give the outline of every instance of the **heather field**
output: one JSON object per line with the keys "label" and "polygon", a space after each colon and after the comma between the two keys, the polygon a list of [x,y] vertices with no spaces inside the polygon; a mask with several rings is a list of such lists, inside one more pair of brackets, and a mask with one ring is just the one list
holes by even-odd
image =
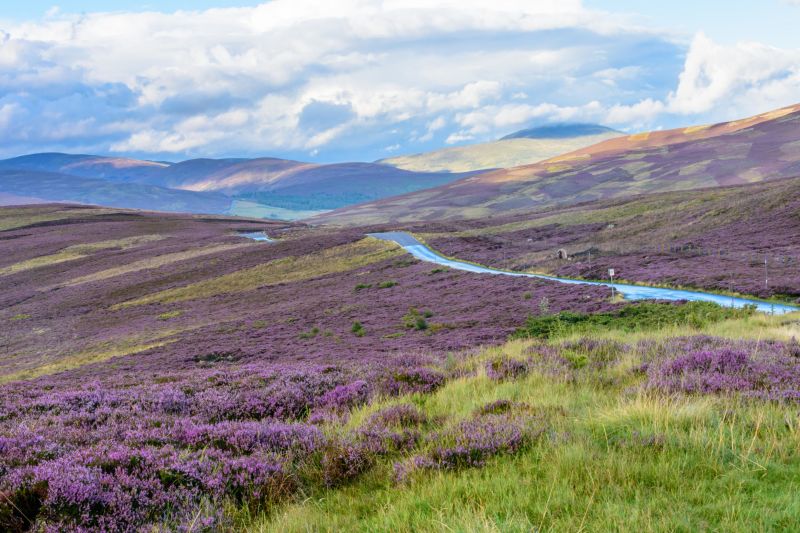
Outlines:
{"label": "heather field", "polygon": [[[799,520],[800,506],[793,496],[800,478],[798,402],[800,398],[800,323],[795,316],[773,317],[701,303],[631,303],[612,298],[608,289],[448,270],[417,261],[393,244],[364,236],[374,228],[332,229],[257,220],[51,205],[0,209],[0,336],[0,530],[31,531],[267,531],[572,530],[647,529],[792,530]],[[474,225],[478,240],[458,232],[437,244],[480,243],[485,227]],[[262,231],[275,241],[257,242],[239,233]],[[431,226],[425,237],[439,240],[446,226]],[[472,258],[478,245],[453,255]],[[535,224],[536,217],[505,224]],[[710,492],[725,497],[707,502]]]}
{"label": "heather field", "polygon": [[[408,226],[433,247],[444,254],[496,267],[549,273],[561,276],[590,279],[607,279],[609,267],[615,269],[617,279],[647,284],[677,286],[721,292],[731,292],[797,302],[800,291],[800,177],[770,183],[643,196],[629,200],[595,202],[508,218],[496,217],[470,222]],[[558,251],[564,249],[569,259],[558,259]]]}

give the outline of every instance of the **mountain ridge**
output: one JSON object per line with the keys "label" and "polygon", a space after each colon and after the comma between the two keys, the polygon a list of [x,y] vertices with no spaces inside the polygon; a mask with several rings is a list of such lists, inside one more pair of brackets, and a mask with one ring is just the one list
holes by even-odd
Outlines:
{"label": "mountain ridge", "polygon": [[754,182],[800,174],[800,104],[742,119],[723,123],[636,134],[612,139],[534,164],[489,172],[459,180],[436,188],[342,209],[315,218],[314,222],[352,225],[394,221],[476,218],[559,204],[629,196],[642,193],[689,189]]}

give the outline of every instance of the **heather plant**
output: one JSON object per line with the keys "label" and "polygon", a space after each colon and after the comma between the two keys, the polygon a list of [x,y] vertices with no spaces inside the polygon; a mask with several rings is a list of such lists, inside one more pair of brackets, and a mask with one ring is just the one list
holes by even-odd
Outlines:
{"label": "heather plant", "polygon": [[424,367],[418,367],[394,371],[386,380],[383,386],[384,391],[393,395],[412,393],[416,392],[421,393],[429,393],[434,391],[443,385],[445,381],[444,374],[436,370]]}
{"label": "heather plant", "polygon": [[358,380],[345,385],[340,385],[332,389],[321,396],[317,403],[321,407],[339,411],[351,409],[366,402],[370,395],[370,387],[366,381],[362,380]]}
{"label": "heather plant", "polygon": [[528,371],[528,366],[526,362],[505,356],[501,356],[493,359],[486,363],[485,369],[487,377],[493,380],[499,381],[504,380],[515,379],[524,376]]}
{"label": "heather plant", "polygon": [[[691,394],[724,394],[739,393],[749,396],[780,401],[800,402],[800,361],[792,353],[793,347],[791,343],[763,342],[721,342],[717,341],[706,347],[670,355],[651,361],[647,369],[647,387],[668,392],[679,392]],[[665,352],[675,351],[667,345]]]}
{"label": "heather plant", "polygon": [[456,470],[462,468],[483,466],[488,458],[498,455],[515,453],[545,430],[542,424],[536,424],[536,419],[524,413],[518,414],[508,411],[501,414],[490,413],[497,407],[493,406],[486,415],[482,413],[470,419],[464,421],[445,431],[432,433],[426,439],[431,448],[427,453],[414,456],[404,461],[395,464],[395,480],[404,481],[416,471],[433,469],[438,470]]}

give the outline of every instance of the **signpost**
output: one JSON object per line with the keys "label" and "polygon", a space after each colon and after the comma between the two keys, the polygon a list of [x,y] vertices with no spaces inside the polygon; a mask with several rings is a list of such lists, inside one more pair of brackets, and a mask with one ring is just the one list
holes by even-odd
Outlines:
{"label": "signpost", "polygon": [[[611,281],[611,283],[613,283],[613,279],[615,274],[615,270],[612,268],[611,267],[608,271],[609,276]],[[612,299],[614,296],[614,289],[613,285],[611,286],[612,292]]]}

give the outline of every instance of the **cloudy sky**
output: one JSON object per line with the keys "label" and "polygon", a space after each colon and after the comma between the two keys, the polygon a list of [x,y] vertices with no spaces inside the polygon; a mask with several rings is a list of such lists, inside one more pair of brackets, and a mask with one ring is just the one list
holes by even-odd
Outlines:
{"label": "cloudy sky", "polygon": [[174,160],[187,158],[266,155],[316,161],[373,160],[397,154],[494,139],[521,128],[554,122],[597,122],[630,132],[732,119],[800,102],[800,0],[674,0],[668,3],[627,0],[277,0],[114,1],[78,1],[28,0],[0,5],[0,157],[42,151],[97,153]]}

